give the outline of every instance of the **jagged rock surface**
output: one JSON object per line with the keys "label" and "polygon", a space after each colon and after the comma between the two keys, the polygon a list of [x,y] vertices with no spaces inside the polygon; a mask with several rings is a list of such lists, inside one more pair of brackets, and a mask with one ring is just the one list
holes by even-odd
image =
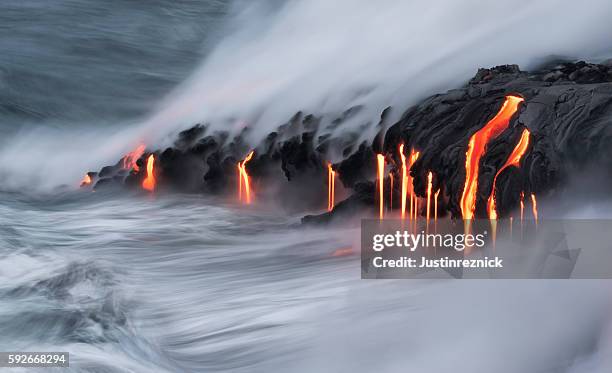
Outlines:
{"label": "jagged rock surface", "polygon": [[[515,64],[480,70],[464,87],[433,96],[408,109],[399,121],[387,128],[383,128],[372,142],[355,143],[350,139],[341,144],[344,159],[333,165],[343,185],[351,195],[331,212],[304,218],[305,222],[326,222],[336,215],[346,214],[375,204],[375,187],[374,182],[376,152],[383,152],[395,175],[400,173],[399,143],[418,149],[421,155],[410,171],[414,179],[415,193],[425,196],[427,172],[434,173],[434,189],[441,188],[443,197],[440,202],[441,213],[448,212],[454,217],[460,217],[459,202],[465,179],[465,154],[469,138],[497,113],[506,94],[521,95],[525,100],[505,131],[487,145],[487,151],[481,162],[475,215],[485,217],[486,199],[491,191],[493,178],[512,150],[524,128],[531,132],[531,140],[520,169],[511,168],[501,174],[497,182],[497,204],[501,217],[516,206],[520,192],[546,194],[556,190],[573,170],[589,164],[600,163],[603,170],[612,170],[612,68],[607,64],[559,63],[533,72],[523,72]],[[246,167],[258,186],[275,185],[269,197],[292,200],[298,192],[302,210],[316,209],[326,204],[326,155],[330,148],[339,145],[319,133],[320,118],[298,112],[289,122],[281,126],[255,148],[255,156]],[[208,126],[198,125],[181,133],[173,147],[156,152],[159,184],[163,187],[193,192],[218,193],[235,190],[237,179],[236,163],[251,150],[242,140],[243,136],[229,138],[227,133],[208,133]],[[136,186],[143,180],[146,153],[138,160],[139,172],[132,171],[128,174],[118,165],[103,168],[96,176],[96,187],[120,183]],[[399,183],[395,183],[394,200],[399,201]]]}

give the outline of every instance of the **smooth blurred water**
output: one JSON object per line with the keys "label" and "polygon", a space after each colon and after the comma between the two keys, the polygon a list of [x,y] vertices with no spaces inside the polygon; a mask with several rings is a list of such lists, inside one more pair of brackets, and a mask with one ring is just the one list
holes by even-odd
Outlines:
{"label": "smooth blurred water", "polygon": [[[489,372],[493,364],[498,372],[564,372],[582,361],[600,368],[599,348],[609,313],[609,283],[602,281],[360,281],[358,230],[350,227],[315,229],[297,226],[297,217],[195,196],[149,196],[138,193],[119,197],[97,193],[79,193],[38,199],[15,194],[1,194],[0,222],[0,350],[38,350],[69,351],[72,355],[70,372],[268,372],[272,371],[323,372],[415,371],[432,372]],[[353,254],[336,256],[338,249],[352,248]]]}

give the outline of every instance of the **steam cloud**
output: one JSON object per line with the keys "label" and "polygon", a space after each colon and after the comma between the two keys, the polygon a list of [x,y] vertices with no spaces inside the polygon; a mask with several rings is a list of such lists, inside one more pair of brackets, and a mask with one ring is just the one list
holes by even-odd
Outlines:
{"label": "steam cloud", "polygon": [[[178,131],[199,122],[211,123],[213,129],[224,129],[236,134],[246,125],[254,129],[247,138],[254,143],[288,119],[298,110],[322,116],[329,120],[350,107],[362,104],[365,108],[333,132],[332,136],[340,136],[363,125],[376,123],[382,110],[389,105],[396,108],[390,120],[397,119],[405,108],[428,95],[455,87],[473,75],[478,68],[502,64],[519,64],[523,69],[532,67],[550,54],[593,60],[607,58],[612,49],[609,33],[609,19],[612,12],[612,3],[606,0],[592,0],[588,4],[558,0],[531,1],[527,0],[503,1],[468,0],[398,1],[380,3],[364,0],[290,0],[274,11],[262,6],[248,5],[230,21],[231,31],[211,53],[196,72],[160,104],[160,110],[146,120],[112,136],[102,130],[94,134],[90,130],[74,133],[59,131],[19,134],[20,138],[5,142],[0,151],[0,176],[11,183],[8,187],[31,185],[35,174],[38,186],[49,187],[64,183],[77,184],[85,171],[116,160],[142,140],[152,147],[165,144]],[[372,131],[360,131],[362,138],[372,136]],[[84,140],[89,151],[83,152]]]}

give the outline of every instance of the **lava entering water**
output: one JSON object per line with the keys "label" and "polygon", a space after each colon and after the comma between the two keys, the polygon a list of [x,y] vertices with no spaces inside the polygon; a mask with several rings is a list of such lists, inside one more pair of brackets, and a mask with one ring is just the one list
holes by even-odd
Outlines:
{"label": "lava entering water", "polygon": [[136,162],[144,153],[145,149],[145,145],[141,144],[133,151],[127,154],[123,159],[123,168],[126,170],[134,169],[134,171],[138,172],[139,168]]}
{"label": "lava entering water", "polygon": [[535,194],[531,194],[532,208],[532,210],[536,225],[538,222],[538,215],[537,206],[537,202]]}
{"label": "lava entering water", "polygon": [[506,162],[497,172],[493,180],[493,184],[491,193],[488,199],[487,208],[489,218],[493,220],[498,218],[497,217],[495,194],[496,186],[496,181],[501,172],[507,168],[513,166],[520,167],[520,163],[521,159],[527,150],[529,143],[529,139],[530,133],[528,129],[524,129],[522,133],[519,141],[508,158]]}
{"label": "lava entering water", "polygon": [[384,216],[384,176],[385,160],[383,154],[377,154],[377,176],[378,180],[379,198],[379,218],[382,220]]}
{"label": "lava entering water", "polygon": [[92,180],[89,174],[85,174],[85,175],[81,182],[80,186],[82,187],[87,186],[92,184]]}
{"label": "lava entering water", "polygon": [[524,192],[521,192],[520,197],[520,217],[521,225],[524,219]]}
{"label": "lava entering water", "polygon": [[329,163],[328,166],[328,205],[327,209],[328,211],[332,211],[334,207],[335,203],[334,204],[335,188],[335,176],[336,172],[333,169],[331,163]]}
{"label": "lava entering water", "polygon": [[438,209],[438,199],[440,191],[440,189],[438,189],[435,194],[434,197],[434,221],[437,221]]}
{"label": "lava entering water", "polygon": [[146,178],[143,180],[142,185],[143,188],[149,191],[154,191],[156,185],[156,181],[154,173],[154,166],[155,158],[153,154],[150,154],[147,160],[146,171]]}
{"label": "lava entering water", "polygon": [[406,158],[403,151],[404,149],[404,144],[401,144],[399,148],[399,152],[401,160],[402,166],[401,202],[401,220],[405,219],[406,207],[408,180],[407,171]]}
{"label": "lava entering water", "polygon": [[[412,176],[408,175],[407,179],[408,187],[408,191],[410,195],[410,209],[411,219],[416,219],[418,211],[418,200],[414,192],[413,180]],[[414,149],[411,149],[411,152],[409,160],[408,170],[410,170],[419,157],[420,153],[415,151]]]}
{"label": "lava entering water", "polygon": [[433,175],[431,171],[428,174],[427,195],[427,202],[426,206],[427,210],[426,213],[426,217],[427,223],[429,222],[430,218],[431,200],[432,194],[432,189]]}
{"label": "lava entering water", "polygon": [[242,191],[244,185],[244,191],[245,199],[244,199],[247,204],[251,204],[251,198],[250,181],[249,176],[246,170],[246,166],[247,162],[251,160],[254,154],[254,151],[251,151],[245,158],[242,162],[238,162],[237,166],[239,173],[239,200],[242,201],[243,199],[243,195]]}
{"label": "lava entering water", "polygon": [[466,153],[465,170],[466,168],[466,176],[464,188],[461,198],[460,203],[463,219],[470,220],[473,218],[475,209],[478,181],[479,167],[480,160],[489,141],[497,137],[508,127],[510,120],[517,110],[520,103],[524,101],[523,97],[513,96],[506,96],[504,103],[498,113],[481,129],[472,135],[469,141]]}
{"label": "lava entering water", "polygon": [[389,172],[390,183],[390,187],[389,198],[390,198],[389,203],[389,207],[391,211],[393,208],[393,194],[394,180],[393,173],[391,172]]}

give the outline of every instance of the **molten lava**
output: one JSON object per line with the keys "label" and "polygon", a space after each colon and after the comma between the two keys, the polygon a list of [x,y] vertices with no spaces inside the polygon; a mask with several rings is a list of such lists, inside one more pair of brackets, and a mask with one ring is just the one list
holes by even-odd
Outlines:
{"label": "molten lava", "polygon": [[143,181],[142,183],[142,187],[147,190],[153,192],[156,186],[156,181],[154,173],[154,168],[155,158],[153,154],[152,154],[147,158],[146,171],[146,177]]}
{"label": "molten lava", "polygon": [[440,189],[438,189],[435,194],[434,197],[434,221],[437,221],[438,207],[438,199],[440,191]]}
{"label": "molten lava", "polygon": [[384,217],[384,176],[385,160],[383,154],[377,154],[377,177],[378,181],[379,199],[379,218],[382,220]]}
{"label": "molten lava", "polygon": [[506,96],[505,100],[499,112],[481,129],[472,135],[469,141],[466,153],[465,170],[466,168],[466,178],[464,187],[460,202],[463,219],[470,220],[474,217],[477,190],[480,159],[484,153],[488,142],[498,136],[508,127],[510,120],[517,110],[519,105],[524,99],[517,96]]}
{"label": "molten lava", "polygon": [[139,168],[136,162],[144,153],[145,149],[145,145],[141,144],[133,151],[127,154],[123,159],[123,169],[127,170],[134,169],[137,173],[139,170]]}
{"label": "molten lava", "polygon": [[399,148],[399,152],[401,160],[402,166],[402,173],[401,196],[401,220],[405,219],[406,207],[407,194],[408,186],[408,176],[407,171],[406,158],[403,151],[404,149],[404,144],[401,144]]}
{"label": "molten lava", "polygon": [[532,210],[534,218],[536,225],[538,222],[538,215],[537,206],[537,202],[535,194],[532,193],[531,196],[532,206]]}
{"label": "molten lava", "polygon": [[524,217],[524,192],[521,192],[520,195],[520,218],[521,224],[522,224]]}
{"label": "molten lava", "polygon": [[524,129],[522,133],[519,141],[508,158],[506,162],[497,172],[493,180],[493,185],[491,193],[488,199],[487,208],[489,218],[493,220],[498,218],[497,217],[495,194],[496,186],[496,181],[501,172],[507,168],[513,166],[520,167],[520,163],[521,159],[527,150],[529,143],[529,137],[530,133],[528,129]]}
{"label": "molten lava", "polygon": [[250,180],[249,176],[246,170],[246,166],[247,162],[251,160],[254,154],[254,151],[251,151],[245,158],[242,162],[238,162],[239,180],[239,200],[243,201],[243,195],[242,191],[244,187],[245,202],[250,205],[251,199]]}
{"label": "molten lava", "polygon": [[[408,175],[407,179],[410,197],[410,210],[411,218],[416,220],[418,208],[418,199],[414,193],[413,178]],[[411,152],[409,160],[408,170],[410,170],[419,157],[420,153],[415,151],[414,149],[411,149]]]}
{"label": "molten lava", "polygon": [[431,199],[432,195],[432,191],[433,175],[431,171],[428,174],[427,194],[426,217],[428,223],[430,219]]}
{"label": "molten lava", "polygon": [[328,163],[328,205],[327,209],[328,211],[332,211],[334,207],[335,203],[334,204],[335,188],[335,174],[336,172],[332,169],[332,165]]}
{"label": "molten lava", "polygon": [[392,211],[393,207],[393,192],[394,178],[392,172],[389,173],[390,182],[390,186],[389,199],[390,197],[389,203],[389,207]]}
{"label": "molten lava", "polygon": [[86,174],[82,180],[80,184],[80,187],[84,187],[92,184],[92,180],[88,173]]}

